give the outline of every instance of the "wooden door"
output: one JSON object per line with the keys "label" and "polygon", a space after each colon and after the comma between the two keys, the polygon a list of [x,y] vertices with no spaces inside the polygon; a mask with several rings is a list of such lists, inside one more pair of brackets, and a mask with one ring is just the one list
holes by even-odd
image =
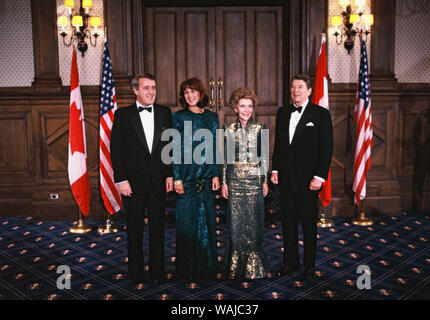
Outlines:
{"label": "wooden door", "polygon": [[215,8],[146,8],[145,19],[145,69],[156,77],[158,91],[156,102],[171,107],[173,112],[180,109],[178,101],[178,91],[180,83],[186,79],[193,77],[200,78],[208,87],[210,78],[215,76]]}
{"label": "wooden door", "polygon": [[205,83],[209,92],[209,82],[212,78],[217,84],[220,79],[223,83],[222,95],[218,96],[220,88],[215,88],[216,104],[223,107],[217,109],[221,123],[234,115],[228,106],[230,94],[235,88],[245,86],[255,90],[259,98],[258,115],[266,114],[282,105],[282,73],[283,69],[282,54],[282,7],[243,7],[159,8],[146,8],[145,19],[145,68],[156,76],[158,90],[158,102],[176,109],[178,105],[177,96],[180,83],[190,77],[198,77]]}
{"label": "wooden door", "polygon": [[[270,130],[270,155],[273,151],[276,111],[283,103],[283,64],[282,7],[188,7],[168,8],[149,7],[145,9],[145,69],[156,77],[158,90],[156,102],[171,107],[173,112],[181,109],[178,102],[178,89],[181,82],[191,77],[198,77],[204,82],[210,95],[210,80],[215,80],[215,106],[213,110],[218,113],[220,126],[237,118],[228,104],[231,93],[235,88],[246,86],[256,91],[259,101],[256,111],[256,120],[265,123]],[[223,84],[222,91],[217,84],[220,80]]]}
{"label": "wooden door", "polygon": [[246,86],[256,91],[260,103],[256,109],[257,121],[263,121],[270,126],[271,118],[275,116],[277,108],[283,104],[282,89],[282,73],[283,69],[282,56],[282,9],[278,7],[219,7],[216,11],[216,51],[217,79],[222,79],[224,86],[223,94],[224,106],[219,112],[220,125],[225,122],[230,122],[236,117],[228,104],[231,92],[236,88]]}

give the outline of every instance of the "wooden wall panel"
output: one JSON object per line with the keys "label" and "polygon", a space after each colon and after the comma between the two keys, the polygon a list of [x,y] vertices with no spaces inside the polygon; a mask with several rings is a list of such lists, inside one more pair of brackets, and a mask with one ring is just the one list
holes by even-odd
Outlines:
{"label": "wooden wall panel", "polygon": [[68,149],[68,117],[67,108],[53,107],[50,112],[46,110],[39,110],[40,127],[41,155],[41,178],[43,184],[65,182],[67,175]]}
{"label": "wooden wall panel", "polygon": [[248,82],[247,75],[247,46],[247,32],[246,28],[247,24],[247,14],[245,9],[236,9],[232,8],[218,11],[217,20],[217,25],[218,35],[222,36],[221,41],[217,42],[217,63],[221,66],[217,74],[222,77],[224,84],[224,101],[228,103],[231,92],[236,88],[245,86]]}
{"label": "wooden wall panel", "polygon": [[29,214],[33,205],[31,200],[35,173],[34,150],[34,141],[32,119],[28,100],[24,100],[20,97],[14,101],[0,101],[0,216],[12,216]]}
{"label": "wooden wall panel", "polygon": [[259,104],[262,105],[276,106],[280,104],[279,97],[279,80],[278,76],[282,69],[282,59],[280,58],[278,49],[279,41],[282,37],[279,33],[278,22],[279,18],[277,11],[255,12],[255,43],[258,48],[255,52],[255,64],[256,68],[255,75],[255,89],[259,99]]}
{"label": "wooden wall panel", "polygon": [[208,87],[210,79],[215,78],[215,20],[213,8],[191,8],[187,7],[175,8],[157,8],[145,8],[145,45],[146,49],[145,54],[146,67],[148,71],[154,74],[157,80],[158,91],[157,102],[172,107],[172,110],[178,110],[178,89],[181,82],[192,77],[198,77]]}
{"label": "wooden wall panel", "polygon": [[155,59],[154,64],[154,74],[156,78],[158,87],[163,89],[158,91],[157,101],[162,104],[167,105],[176,105],[176,90],[166,90],[167,88],[171,88],[177,81],[175,72],[176,68],[176,44],[178,40],[176,38],[176,32],[170,32],[175,31],[176,21],[176,14],[173,12],[169,13],[154,13],[154,55]]}
{"label": "wooden wall panel", "polygon": [[184,28],[183,32],[185,37],[184,41],[185,45],[185,78],[197,77],[201,79],[204,83],[208,83],[210,77],[209,64],[209,50],[208,48],[209,44],[208,39],[209,19],[207,11],[199,12],[194,12],[185,12],[184,21]]}
{"label": "wooden wall panel", "polygon": [[[403,208],[411,208],[416,211],[425,210],[430,211],[430,95],[427,94],[430,90],[428,86],[423,88],[427,93],[409,90],[400,98],[399,135],[399,151],[398,155],[399,179],[401,182],[402,204]],[[422,183],[423,193],[420,195],[422,201],[417,200],[413,201],[414,197],[413,193],[414,185],[418,185]],[[418,199],[417,194],[414,198]],[[418,180],[423,178],[422,182]]]}
{"label": "wooden wall panel", "polygon": [[28,102],[16,103],[7,103],[4,105],[0,104],[0,178],[2,183],[9,182],[24,182],[32,180],[34,173],[34,155],[31,117]]}

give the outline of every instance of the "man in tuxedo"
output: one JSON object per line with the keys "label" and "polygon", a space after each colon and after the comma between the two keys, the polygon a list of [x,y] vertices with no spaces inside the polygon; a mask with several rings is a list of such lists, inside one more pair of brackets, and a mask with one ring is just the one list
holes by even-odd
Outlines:
{"label": "man in tuxedo", "polygon": [[116,110],[111,135],[111,157],[114,173],[114,181],[118,186],[124,203],[127,229],[128,268],[129,278],[132,283],[145,282],[144,271],[143,239],[145,208],[149,219],[149,265],[152,282],[162,282],[164,278],[164,227],[165,193],[173,190],[173,173],[171,165],[165,165],[161,158],[161,152],[166,143],[160,140],[163,130],[171,128],[171,112],[169,108],[154,103],[156,98],[156,82],[154,76],[146,73],[134,77],[131,82],[131,86],[136,98],[136,102],[129,106]]}
{"label": "man in tuxedo", "polygon": [[333,128],[330,114],[328,110],[310,102],[309,97],[312,91],[310,76],[303,74],[296,74],[292,79],[290,91],[292,104],[278,109],[276,120],[275,144],[272,160],[272,172],[271,181],[275,184],[279,184],[281,199],[281,216],[283,232],[284,254],[284,264],[279,272],[282,277],[300,269],[298,245],[298,221],[302,225],[304,245],[304,267],[303,280],[311,280],[315,274],[315,269],[317,238],[318,193],[327,177],[331,161],[333,148]]}

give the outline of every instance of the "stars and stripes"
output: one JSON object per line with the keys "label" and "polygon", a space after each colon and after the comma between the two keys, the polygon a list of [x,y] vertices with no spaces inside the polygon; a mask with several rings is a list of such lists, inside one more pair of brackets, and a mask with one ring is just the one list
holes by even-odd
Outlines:
{"label": "stars and stripes", "polygon": [[103,58],[102,75],[101,101],[100,106],[100,178],[101,192],[105,207],[110,214],[117,212],[120,208],[121,204],[121,200],[119,192],[113,180],[113,170],[110,155],[110,140],[112,127],[114,118],[114,114],[117,109],[117,104],[114,85],[114,81],[110,56],[107,41],[105,41]]}
{"label": "stars and stripes", "polygon": [[373,144],[373,135],[371,109],[370,86],[368,63],[366,44],[364,39],[362,39],[360,67],[354,115],[354,122],[356,126],[356,145],[354,161],[353,186],[353,191],[355,192],[354,203],[357,204],[366,197],[366,175],[371,166],[371,151]]}

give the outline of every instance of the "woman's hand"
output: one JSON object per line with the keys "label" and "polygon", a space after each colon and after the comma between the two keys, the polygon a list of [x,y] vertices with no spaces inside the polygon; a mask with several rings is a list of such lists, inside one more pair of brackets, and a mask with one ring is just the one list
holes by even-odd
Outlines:
{"label": "woman's hand", "polygon": [[174,182],[174,189],[176,193],[180,194],[184,194],[184,187],[182,181],[178,181],[178,180]]}
{"label": "woman's hand", "polygon": [[167,177],[166,180],[166,193],[173,191],[173,178],[171,177]]}
{"label": "woman's hand", "polygon": [[220,185],[219,179],[218,177],[214,177],[213,179],[212,177],[212,190],[215,191],[219,189]]}
{"label": "woman's hand", "polygon": [[263,196],[266,197],[268,193],[269,189],[269,187],[267,183],[263,183]]}
{"label": "woman's hand", "polygon": [[221,194],[223,198],[228,199],[228,187],[226,184],[222,186],[221,189]]}

